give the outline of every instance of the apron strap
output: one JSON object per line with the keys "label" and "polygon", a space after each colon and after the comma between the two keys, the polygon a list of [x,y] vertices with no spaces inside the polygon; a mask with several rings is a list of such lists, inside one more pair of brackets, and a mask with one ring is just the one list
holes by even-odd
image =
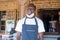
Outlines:
{"label": "apron strap", "polygon": [[36,24],[38,27],[38,23],[36,17],[35,20]]}
{"label": "apron strap", "polygon": [[25,24],[27,17],[26,17],[24,21],[24,25]]}
{"label": "apron strap", "polygon": [[[34,17],[37,27],[38,25],[38,23],[36,18]],[[25,24],[27,17],[26,17],[24,21],[24,25]]]}

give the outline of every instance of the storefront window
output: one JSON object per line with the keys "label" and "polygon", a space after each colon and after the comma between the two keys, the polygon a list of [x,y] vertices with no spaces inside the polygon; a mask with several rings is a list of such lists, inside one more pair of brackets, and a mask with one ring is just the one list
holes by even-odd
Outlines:
{"label": "storefront window", "polygon": [[5,31],[5,27],[6,15],[6,11],[0,11],[0,30],[1,32],[0,33]]}
{"label": "storefront window", "polygon": [[49,8],[51,9],[39,9],[38,11],[38,15],[41,20],[42,18],[42,22],[43,21],[46,32],[48,32],[53,33],[51,32],[55,33],[53,32],[59,33],[59,13],[58,15],[59,9],[55,9]]}

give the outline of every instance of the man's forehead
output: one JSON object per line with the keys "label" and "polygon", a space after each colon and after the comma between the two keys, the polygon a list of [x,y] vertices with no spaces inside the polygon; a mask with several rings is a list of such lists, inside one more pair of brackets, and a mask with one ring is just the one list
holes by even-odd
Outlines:
{"label": "man's forehead", "polygon": [[33,7],[29,6],[31,7],[26,7],[29,8],[35,8]]}

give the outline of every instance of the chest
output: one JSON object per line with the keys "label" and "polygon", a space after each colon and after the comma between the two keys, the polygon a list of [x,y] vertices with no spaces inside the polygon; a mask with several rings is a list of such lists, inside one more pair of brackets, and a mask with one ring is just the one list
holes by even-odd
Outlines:
{"label": "chest", "polygon": [[25,24],[34,25],[36,25],[36,23],[35,19],[26,19]]}

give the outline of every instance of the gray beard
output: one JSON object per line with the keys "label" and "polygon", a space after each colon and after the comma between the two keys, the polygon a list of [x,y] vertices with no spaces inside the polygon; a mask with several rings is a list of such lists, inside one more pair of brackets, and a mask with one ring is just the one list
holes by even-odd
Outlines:
{"label": "gray beard", "polygon": [[29,18],[30,18],[34,17],[34,13],[33,13],[29,15],[27,14],[25,15]]}

